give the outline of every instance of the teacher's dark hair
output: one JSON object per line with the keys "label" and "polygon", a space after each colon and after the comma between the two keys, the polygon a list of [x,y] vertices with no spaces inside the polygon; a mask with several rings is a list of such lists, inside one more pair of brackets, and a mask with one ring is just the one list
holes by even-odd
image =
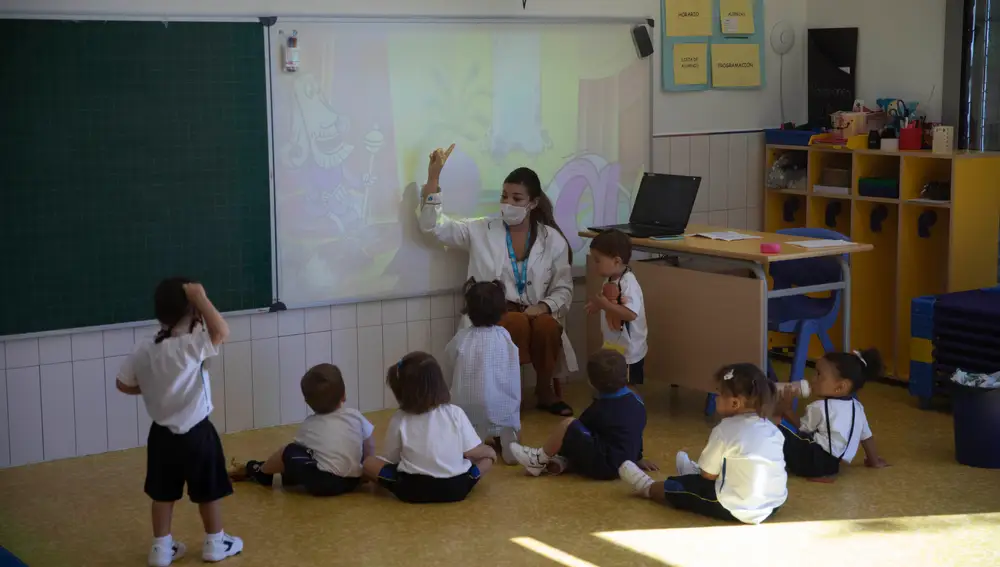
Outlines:
{"label": "teacher's dark hair", "polygon": [[531,231],[528,246],[529,251],[537,238],[539,225],[544,225],[555,229],[567,242],[568,262],[572,265],[572,250],[564,234],[555,221],[552,202],[542,190],[540,179],[532,169],[525,167],[521,167],[512,171],[504,180],[504,184],[512,184],[521,185],[527,189],[528,196],[532,200],[537,200],[537,205],[530,212]]}

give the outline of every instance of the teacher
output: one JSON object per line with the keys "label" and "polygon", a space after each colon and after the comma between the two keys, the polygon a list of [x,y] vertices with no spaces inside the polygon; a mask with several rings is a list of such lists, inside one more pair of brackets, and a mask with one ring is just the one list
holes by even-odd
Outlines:
{"label": "teacher", "polygon": [[[535,172],[525,167],[514,169],[504,181],[498,216],[459,220],[450,218],[442,212],[439,182],[441,172],[455,145],[446,150],[438,149],[430,154],[427,182],[422,191],[419,218],[420,230],[432,234],[445,245],[468,250],[470,254],[468,275],[478,281],[499,280],[504,286],[508,309],[501,322],[518,348],[521,364],[533,364],[537,377],[535,391],[538,408],[560,416],[573,416],[573,409],[563,401],[557,374],[577,371],[576,358],[564,329],[564,321],[572,303],[573,283],[571,272],[572,252],[564,235],[555,223],[552,203],[542,191],[540,180]],[[463,327],[470,323],[463,318]]]}

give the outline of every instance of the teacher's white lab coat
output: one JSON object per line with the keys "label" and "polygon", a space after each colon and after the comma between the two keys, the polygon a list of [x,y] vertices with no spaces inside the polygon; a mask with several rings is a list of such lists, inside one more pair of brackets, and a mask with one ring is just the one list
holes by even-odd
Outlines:
{"label": "teacher's white lab coat", "polygon": [[[552,314],[562,324],[563,362],[556,374],[575,372],[578,368],[576,357],[565,330],[565,320],[572,303],[573,283],[568,257],[568,243],[555,229],[546,226],[532,247],[527,260],[528,279],[525,293],[519,297],[507,248],[506,229],[499,217],[485,217],[469,219],[452,219],[442,212],[440,193],[430,195],[419,211],[419,225],[422,231],[433,234],[442,244],[470,251],[468,276],[480,281],[503,281],[507,300],[526,305],[533,305],[543,302],[547,304]],[[461,327],[466,328],[472,323],[463,316]]]}

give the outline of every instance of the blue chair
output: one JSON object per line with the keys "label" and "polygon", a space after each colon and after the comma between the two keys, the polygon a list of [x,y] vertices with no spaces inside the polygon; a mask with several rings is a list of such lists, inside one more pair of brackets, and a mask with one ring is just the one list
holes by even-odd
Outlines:
{"label": "blue chair", "polygon": [[[810,341],[813,335],[818,336],[826,352],[834,350],[828,331],[835,323],[840,310],[842,290],[834,290],[829,297],[814,298],[803,295],[768,299],[768,331],[795,334],[795,351],[789,381],[803,380]],[[769,270],[774,290],[834,283],[842,280],[841,268],[836,256],[772,263]],[[779,234],[807,238],[851,241],[848,237],[831,230],[819,228],[794,228],[776,231]],[[715,412],[716,403],[715,394],[707,394],[704,413],[709,416]],[[776,375],[769,358],[767,362],[767,375],[776,381]]]}
{"label": "blue chair", "polygon": [[[813,335],[817,336],[826,352],[831,352],[835,349],[827,331],[833,327],[840,311],[842,290],[835,290],[827,297],[815,298],[802,295],[769,299],[768,305],[768,331],[795,334],[795,349],[789,381],[803,380],[810,341]],[[770,272],[775,290],[833,283],[842,280],[841,267],[836,257],[825,257],[770,264]],[[831,230],[819,228],[795,228],[779,230],[779,234],[799,237],[851,241],[848,237]],[[774,379],[775,373],[768,359],[768,374]]]}

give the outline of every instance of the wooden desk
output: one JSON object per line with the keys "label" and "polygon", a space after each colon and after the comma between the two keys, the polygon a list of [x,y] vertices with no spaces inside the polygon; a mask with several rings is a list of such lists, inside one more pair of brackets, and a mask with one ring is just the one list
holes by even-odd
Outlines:
{"label": "wooden desk", "polygon": [[[723,231],[727,229],[690,224],[683,239],[669,240],[632,239],[634,250],[667,257],[709,260],[713,269],[695,270],[675,266],[661,258],[629,263],[643,290],[649,333],[647,339],[646,375],[655,378],[660,375],[671,383],[707,392],[715,391],[713,375],[723,365],[740,362],[753,362],[766,370],[768,351],[768,299],[842,290],[843,345],[850,345],[850,254],[873,250],[872,244],[846,243],[842,247],[809,249],[786,244],[808,238],[743,230],[738,232],[761,237],[756,239],[727,242],[692,236],[696,233]],[[842,280],[828,284],[780,290],[768,290],[767,268],[771,263],[818,257],[837,257],[841,267]],[[598,316],[588,315],[588,352],[594,352],[603,344]],[[600,293],[603,283],[588,256],[587,290],[588,298]],[[762,243],[783,244],[778,254],[762,254],[759,249]],[[709,396],[705,412],[714,411],[714,396]],[[579,236],[592,238],[597,233],[582,231]]]}

